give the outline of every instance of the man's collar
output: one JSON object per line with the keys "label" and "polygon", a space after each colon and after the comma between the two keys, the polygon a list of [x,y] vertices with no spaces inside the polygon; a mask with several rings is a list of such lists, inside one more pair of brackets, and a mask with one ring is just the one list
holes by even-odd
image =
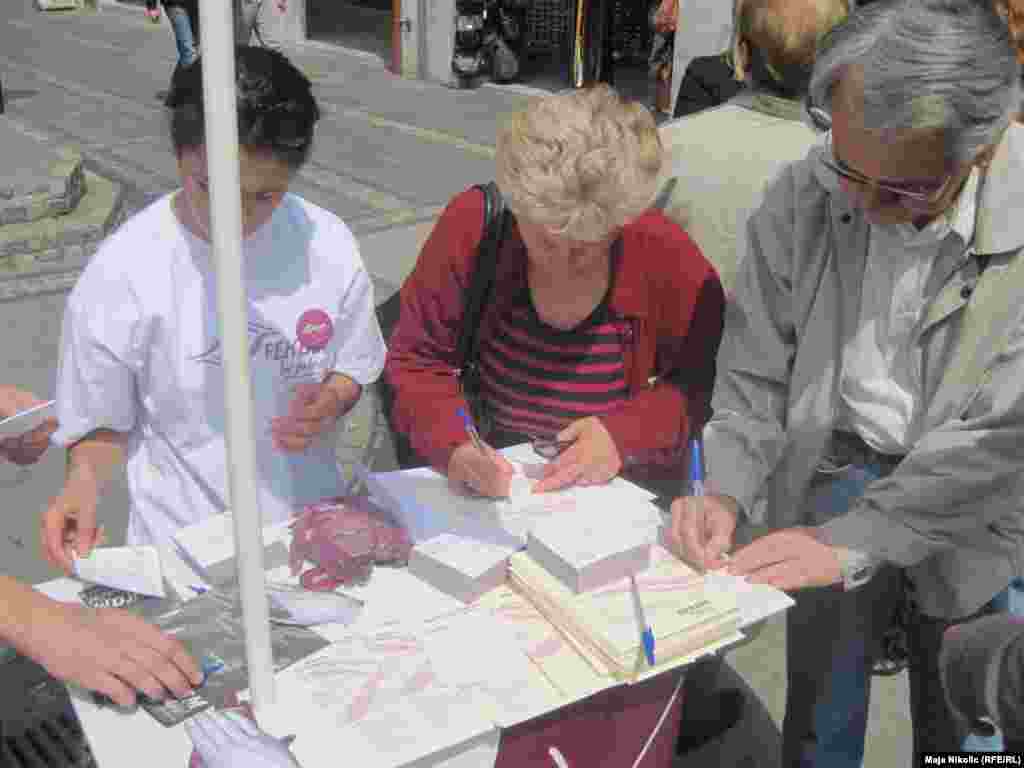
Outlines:
{"label": "man's collar", "polygon": [[978,194],[980,185],[981,173],[977,167],[973,167],[959,194],[955,203],[945,215],[950,231],[958,235],[965,245],[970,245],[975,234],[979,199]]}
{"label": "man's collar", "polygon": [[1001,138],[987,171],[982,177],[974,235],[976,252],[984,254],[1003,253],[1020,249],[1024,244],[1024,218],[1021,214],[1020,200],[1024,200],[1024,127],[1012,121]]}

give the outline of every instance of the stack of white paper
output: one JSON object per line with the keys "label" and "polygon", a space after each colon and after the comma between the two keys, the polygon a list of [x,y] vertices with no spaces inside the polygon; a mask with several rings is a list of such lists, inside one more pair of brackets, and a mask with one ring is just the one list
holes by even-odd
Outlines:
{"label": "stack of white paper", "polygon": [[541,521],[566,512],[615,509],[617,515],[625,511],[632,524],[644,529],[661,526],[659,511],[649,503],[653,495],[619,477],[602,486],[576,486],[553,492],[534,494],[530,490],[539,460],[538,456],[531,459],[528,446],[516,446],[502,451],[516,468],[511,497],[504,499],[492,499],[471,496],[453,491],[446,477],[429,468],[372,474],[364,478],[372,495],[395,516],[407,530],[414,543],[424,542],[446,532],[505,545],[525,546],[529,532]]}
{"label": "stack of white paper", "polygon": [[526,551],[534,560],[575,593],[589,591],[645,570],[651,565],[650,551],[656,531],[633,527],[628,521],[617,521],[613,512],[604,514],[591,511],[575,511],[538,522],[529,535]]}
{"label": "stack of white paper", "polygon": [[453,534],[443,534],[413,547],[409,563],[409,572],[435,588],[465,603],[472,603],[485,593],[505,583],[508,559],[517,548],[489,543]]}

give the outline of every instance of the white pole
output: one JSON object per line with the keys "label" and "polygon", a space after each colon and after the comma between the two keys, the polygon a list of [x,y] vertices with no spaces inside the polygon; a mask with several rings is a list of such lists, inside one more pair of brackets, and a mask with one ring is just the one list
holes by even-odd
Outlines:
{"label": "white pole", "polygon": [[251,701],[255,711],[273,703],[273,669],[263,565],[262,519],[256,489],[252,405],[248,355],[247,310],[241,259],[241,216],[234,32],[231,0],[199,2],[203,35],[202,56],[206,151],[210,184],[211,233],[217,284],[217,303],[222,342],[230,505],[233,513],[237,563]]}

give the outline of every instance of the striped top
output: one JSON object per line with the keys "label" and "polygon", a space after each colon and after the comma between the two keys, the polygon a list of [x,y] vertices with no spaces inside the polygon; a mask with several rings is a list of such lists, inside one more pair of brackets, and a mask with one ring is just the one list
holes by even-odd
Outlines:
{"label": "striped top", "polygon": [[528,287],[523,287],[495,320],[494,331],[478,351],[481,391],[495,430],[506,434],[551,437],[577,419],[603,414],[626,404],[629,398],[623,351],[623,341],[627,335],[628,322],[612,318],[607,295],[589,317],[572,330],[560,330],[546,324],[537,316]]}

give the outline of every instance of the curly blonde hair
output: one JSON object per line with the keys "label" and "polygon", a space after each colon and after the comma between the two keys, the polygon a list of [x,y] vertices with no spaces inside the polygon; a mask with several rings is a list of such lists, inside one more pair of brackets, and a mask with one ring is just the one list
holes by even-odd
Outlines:
{"label": "curly blonde hair", "polygon": [[612,88],[602,84],[590,88],[537,98],[507,121],[499,131],[497,142],[497,183],[513,214],[547,228],[554,234],[581,241],[600,241],[645,211],[655,198],[664,150],[652,115],[641,103],[624,101]]}

